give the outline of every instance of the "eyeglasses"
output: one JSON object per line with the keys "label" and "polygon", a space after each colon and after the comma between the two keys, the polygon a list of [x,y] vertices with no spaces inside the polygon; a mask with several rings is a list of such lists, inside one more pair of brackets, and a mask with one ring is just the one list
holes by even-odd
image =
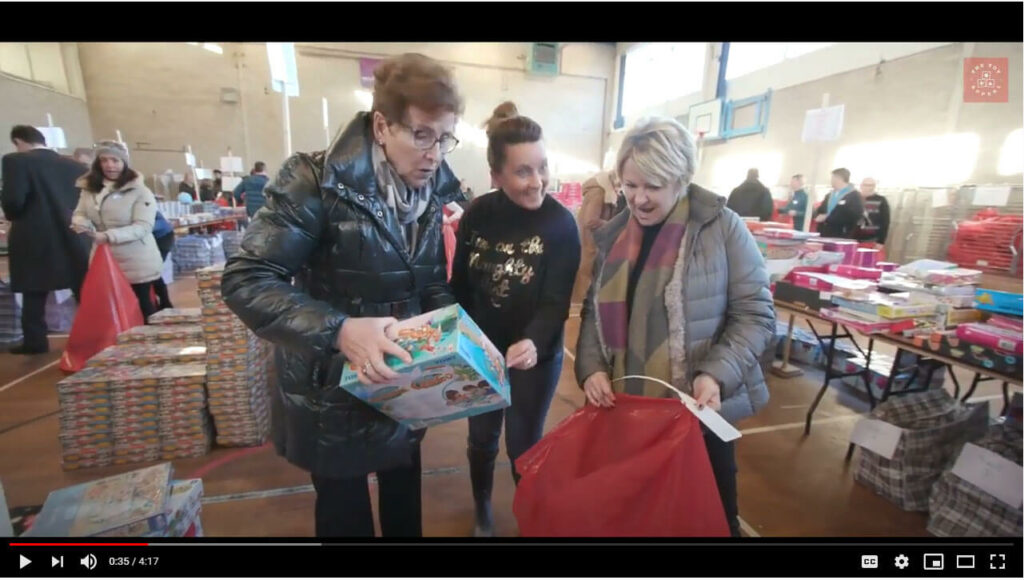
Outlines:
{"label": "eyeglasses", "polygon": [[417,149],[426,150],[433,148],[435,144],[440,144],[440,152],[445,155],[450,153],[459,145],[459,140],[453,135],[449,133],[444,133],[439,137],[435,137],[433,131],[421,129],[414,129],[408,125],[400,121],[394,121],[394,123],[406,129],[412,136],[414,145]]}

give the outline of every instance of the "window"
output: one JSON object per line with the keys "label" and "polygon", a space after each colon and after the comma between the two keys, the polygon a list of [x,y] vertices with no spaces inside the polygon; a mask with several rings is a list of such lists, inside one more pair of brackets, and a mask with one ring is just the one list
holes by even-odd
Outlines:
{"label": "window", "polygon": [[622,108],[624,116],[640,114],[648,108],[701,91],[703,84],[707,47],[707,43],[645,43],[631,50],[626,56],[626,62]]}
{"label": "window", "polygon": [[1001,149],[998,167],[998,174],[1002,176],[1007,176],[1024,173],[1024,129],[1016,129],[1008,135]]}
{"label": "window", "polygon": [[726,103],[725,110],[725,122],[722,133],[722,137],[729,138],[763,133],[767,126],[767,121],[770,102],[771,90],[763,95]]}
{"label": "window", "polygon": [[731,80],[780,63],[786,60],[796,58],[822,49],[833,45],[835,43],[730,43],[726,74],[726,79]]}
{"label": "window", "polygon": [[839,149],[832,166],[850,168],[854,184],[867,175],[873,177],[889,187],[908,187],[947,186],[962,183],[970,179],[976,164],[980,147],[980,137],[973,133],[960,133],[929,137],[882,141],[846,146]]}

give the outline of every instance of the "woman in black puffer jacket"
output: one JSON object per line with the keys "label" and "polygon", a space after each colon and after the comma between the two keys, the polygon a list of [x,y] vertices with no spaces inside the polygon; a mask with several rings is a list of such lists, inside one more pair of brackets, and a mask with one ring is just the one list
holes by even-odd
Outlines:
{"label": "woman in black puffer jacket", "polygon": [[310,471],[316,491],[316,530],[318,536],[374,536],[367,475],[376,472],[380,486],[381,528],[385,536],[421,536],[420,444],[424,431],[411,432],[339,387],[343,364],[350,360],[363,382],[384,384],[396,376],[383,362],[385,352],[410,360],[406,352],[385,337],[384,329],[392,322],[455,303],[446,281],[446,266],[441,227],[443,205],[461,199],[458,180],[443,159],[458,144],[453,134],[463,104],[449,71],[426,56],[407,54],[385,62],[375,72],[373,112],[358,114],[327,152],[293,155],[265,189],[266,209],[256,215],[243,240],[240,253],[229,260],[222,282],[225,302],[256,334],[276,344],[277,387],[273,397],[273,428],[276,447],[291,463]]}

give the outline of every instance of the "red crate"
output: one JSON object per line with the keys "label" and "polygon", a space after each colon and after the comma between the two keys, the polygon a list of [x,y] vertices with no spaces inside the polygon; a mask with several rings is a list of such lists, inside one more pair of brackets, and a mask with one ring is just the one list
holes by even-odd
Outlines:
{"label": "red crate", "polygon": [[948,259],[962,267],[979,269],[990,272],[998,272],[1021,271],[1021,262],[1022,226],[1024,222],[1022,216],[1000,214],[994,210],[989,209],[978,213],[971,219],[960,223],[948,251]]}

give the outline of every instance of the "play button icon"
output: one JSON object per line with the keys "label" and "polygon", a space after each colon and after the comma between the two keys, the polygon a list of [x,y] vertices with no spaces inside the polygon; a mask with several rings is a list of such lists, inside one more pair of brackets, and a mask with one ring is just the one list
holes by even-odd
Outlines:
{"label": "play button icon", "polygon": [[20,569],[23,569],[30,564],[31,564],[31,560],[22,555],[20,557]]}

